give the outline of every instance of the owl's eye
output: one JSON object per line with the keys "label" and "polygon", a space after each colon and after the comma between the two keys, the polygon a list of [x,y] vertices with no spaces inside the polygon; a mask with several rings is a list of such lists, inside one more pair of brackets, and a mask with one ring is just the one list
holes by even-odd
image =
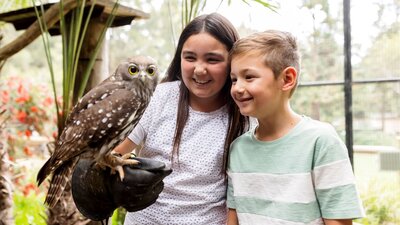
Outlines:
{"label": "owl's eye", "polygon": [[134,65],[130,65],[128,69],[129,74],[132,75],[137,75],[139,73],[139,69],[138,66]]}
{"label": "owl's eye", "polygon": [[156,71],[156,67],[152,65],[148,67],[146,71],[146,72],[151,76],[155,75]]}

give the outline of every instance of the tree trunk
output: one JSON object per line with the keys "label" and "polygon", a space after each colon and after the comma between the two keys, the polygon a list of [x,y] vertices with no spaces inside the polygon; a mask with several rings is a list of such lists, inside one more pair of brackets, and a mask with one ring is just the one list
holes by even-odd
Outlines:
{"label": "tree trunk", "polygon": [[4,115],[0,112],[0,225],[14,225],[13,213],[12,206],[13,208],[12,189],[11,181],[10,166],[8,156],[6,141],[7,140],[5,136],[3,128],[5,124],[4,121],[5,120]]}

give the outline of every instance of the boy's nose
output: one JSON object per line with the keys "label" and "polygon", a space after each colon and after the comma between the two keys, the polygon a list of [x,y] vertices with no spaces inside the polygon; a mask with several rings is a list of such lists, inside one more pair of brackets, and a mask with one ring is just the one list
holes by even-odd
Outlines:
{"label": "boy's nose", "polygon": [[236,82],[236,84],[232,86],[232,90],[237,93],[242,94],[240,93],[244,93],[245,89],[243,85],[239,82]]}

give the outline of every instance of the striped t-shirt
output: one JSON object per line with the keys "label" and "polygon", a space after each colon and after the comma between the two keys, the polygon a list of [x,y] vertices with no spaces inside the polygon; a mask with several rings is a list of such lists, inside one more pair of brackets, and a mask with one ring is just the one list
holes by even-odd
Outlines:
{"label": "striped t-shirt", "polygon": [[232,143],[229,157],[228,174],[228,192],[227,203],[229,208],[236,209],[240,225],[250,224],[311,225],[324,224],[322,218],[329,219],[351,219],[363,217],[364,211],[356,189],[354,176],[346,147],[341,140],[331,125],[314,120],[308,117],[303,117],[301,121],[286,135],[274,141],[258,141],[254,134],[254,130],[248,132],[239,137]]}

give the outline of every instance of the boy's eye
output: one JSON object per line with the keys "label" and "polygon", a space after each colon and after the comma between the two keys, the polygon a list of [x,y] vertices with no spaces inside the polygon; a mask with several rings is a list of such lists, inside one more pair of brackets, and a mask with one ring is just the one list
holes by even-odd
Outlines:
{"label": "boy's eye", "polygon": [[254,78],[252,75],[246,75],[245,78],[246,80],[250,80]]}

